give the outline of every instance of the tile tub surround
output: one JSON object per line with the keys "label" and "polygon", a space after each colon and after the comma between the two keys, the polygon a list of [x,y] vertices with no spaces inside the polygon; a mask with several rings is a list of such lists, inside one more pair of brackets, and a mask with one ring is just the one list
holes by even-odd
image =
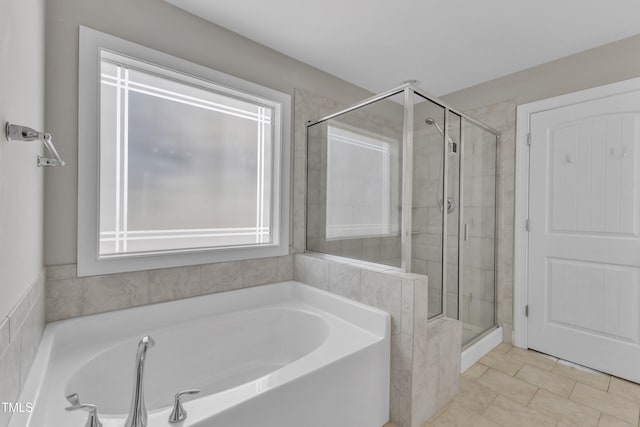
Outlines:
{"label": "tile tub surround", "polygon": [[464,425],[484,426],[561,427],[568,426],[593,427],[616,426],[638,426],[640,415],[640,385],[571,364],[537,352],[501,344],[462,374],[459,392],[447,406],[427,423],[424,427],[448,427]]}
{"label": "tile tub surround", "polygon": [[[43,269],[18,303],[5,318],[0,321],[0,402],[16,402],[23,386],[38,348],[45,324],[45,293],[44,288],[45,272]],[[0,408],[0,427],[8,426],[11,414]]]}
{"label": "tile tub surround", "polygon": [[381,309],[390,313],[392,317],[391,360],[391,388],[390,419],[400,427],[420,427],[457,392],[460,369],[461,337],[461,325],[459,321],[445,318],[428,321],[428,282],[426,276],[410,273],[404,273],[384,266],[321,254],[306,253],[294,255],[294,279],[308,284]]}
{"label": "tile tub surround", "polygon": [[286,256],[265,258],[153,270],[85,277],[77,277],[75,264],[48,267],[46,274],[46,321],[51,322],[86,315],[214,293],[289,280],[293,279],[293,263],[291,254]]}

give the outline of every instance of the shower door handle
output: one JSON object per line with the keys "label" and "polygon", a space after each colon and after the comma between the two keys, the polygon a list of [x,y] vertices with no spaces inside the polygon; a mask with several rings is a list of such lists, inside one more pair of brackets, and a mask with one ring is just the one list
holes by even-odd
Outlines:
{"label": "shower door handle", "polygon": [[464,241],[468,241],[469,235],[469,224],[467,223],[464,224],[463,233],[463,239]]}

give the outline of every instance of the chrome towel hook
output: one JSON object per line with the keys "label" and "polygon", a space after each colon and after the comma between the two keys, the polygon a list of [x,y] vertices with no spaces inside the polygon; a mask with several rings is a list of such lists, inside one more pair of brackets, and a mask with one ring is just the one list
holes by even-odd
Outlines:
{"label": "chrome towel hook", "polygon": [[25,126],[17,125],[7,122],[5,126],[5,134],[8,141],[37,141],[42,140],[47,150],[54,158],[49,158],[38,155],[37,160],[37,165],[40,167],[64,166],[65,162],[60,157],[52,141],[52,137],[49,133],[39,132],[31,128]]}

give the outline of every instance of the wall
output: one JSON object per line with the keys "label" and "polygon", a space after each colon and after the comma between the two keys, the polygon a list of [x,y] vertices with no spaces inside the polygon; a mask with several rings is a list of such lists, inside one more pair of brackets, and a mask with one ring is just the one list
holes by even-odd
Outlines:
{"label": "wall", "polygon": [[[7,402],[16,401],[34,355],[42,332],[44,307],[41,301],[42,293],[42,227],[43,169],[36,166],[36,156],[42,152],[42,143],[32,143],[6,142],[4,134],[5,121],[10,121],[40,130],[44,128],[44,0],[0,0],[0,68],[2,75],[0,79],[0,124],[2,128],[0,139],[0,401]],[[0,426],[8,425],[9,415],[0,409]],[[57,171],[47,171],[48,178]]]}
{"label": "wall", "polygon": [[46,127],[55,137],[61,155],[68,164],[45,182],[45,241],[44,257],[46,265],[70,264],[76,262],[77,204],[77,137],[78,25],[84,25],[167,53],[289,94],[293,97],[294,87],[324,94],[340,102],[348,104],[367,97],[369,93],[349,83],[288,57],[209,22],[196,17],[160,0],[82,0],[47,0],[46,35]]}
{"label": "wall", "polygon": [[517,104],[522,104],[632,78],[640,76],[640,34],[622,40],[588,50],[477,85],[446,95],[443,99],[460,109],[466,110],[480,107],[506,100],[515,100]]}

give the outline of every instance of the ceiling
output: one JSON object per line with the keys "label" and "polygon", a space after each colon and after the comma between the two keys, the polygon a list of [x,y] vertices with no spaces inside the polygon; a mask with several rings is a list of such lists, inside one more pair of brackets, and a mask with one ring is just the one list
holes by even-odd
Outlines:
{"label": "ceiling", "polygon": [[640,1],[634,0],[346,0],[328,0],[312,2],[303,0],[165,0],[176,6],[299,60],[374,92],[383,91],[410,79],[420,80],[422,88],[438,96],[633,35],[640,33]]}

